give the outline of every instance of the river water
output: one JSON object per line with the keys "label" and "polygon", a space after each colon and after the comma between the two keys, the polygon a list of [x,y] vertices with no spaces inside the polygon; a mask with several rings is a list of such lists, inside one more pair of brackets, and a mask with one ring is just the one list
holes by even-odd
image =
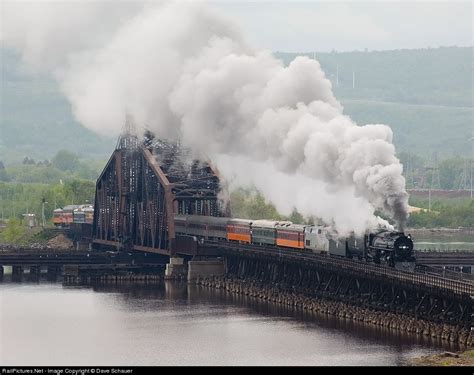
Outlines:
{"label": "river water", "polygon": [[444,349],[457,350],[420,337],[411,337],[397,332],[282,307],[250,298],[228,294],[222,291],[170,282],[149,286],[64,287],[59,283],[40,283],[36,284],[0,282],[0,365],[15,365],[72,366],[91,365],[120,366],[194,365],[321,365],[327,366],[358,365],[405,365],[410,358],[435,353]]}
{"label": "river water", "polygon": [[425,232],[413,234],[414,245],[417,250],[438,250],[442,251],[451,250],[474,250],[474,234],[460,234],[456,233],[450,235],[437,232],[423,231]]}

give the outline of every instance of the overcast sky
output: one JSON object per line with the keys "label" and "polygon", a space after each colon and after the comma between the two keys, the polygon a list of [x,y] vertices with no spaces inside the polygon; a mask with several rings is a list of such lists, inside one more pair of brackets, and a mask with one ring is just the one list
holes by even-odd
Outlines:
{"label": "overcast sky", "polygon": [[443,46],[471,46],[473,42],[473,22],[474,14],[472,1],[457,2],[423,1],[379,1],[375,2],[359,1],[340,2],[330,1],[308,1],[304,2],[282,1],[230,1],[223,0],[212,3],[229,16],[237,20],[249,40],[257,47],[278,51],[302,52],[307,51],[325,51],[377,50],[436,47]]}

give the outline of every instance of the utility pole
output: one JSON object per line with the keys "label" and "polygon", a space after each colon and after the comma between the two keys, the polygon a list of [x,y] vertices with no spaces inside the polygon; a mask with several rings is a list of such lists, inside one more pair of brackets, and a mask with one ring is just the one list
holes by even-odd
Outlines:
{"label": "utility pole", "polygon": [[474,150],[474,128],[472,131],[472,136],[470,139],[472,147],[471,157],[470,164],[470,195],[471,201],[473,198],[473,168]]}
{"label": "utility pole", "polygon": [[430,185],[429,192],[429,207],[428,212],[431,212],[431,187]]}
{"label": "utility pole", "polygon": [[468,182],[467,184],[468,175],[468,160],[466,157],[464,160],[464,166],[463,171],[461,175],[461,178],[459,188],[460,191],[469,189],[468,188]]}
{"label": "utility pole", "polygon": [[42,226],[44,229],[45,225],[45,204],[49,203],[44,199],[46,198],[42,198]]}

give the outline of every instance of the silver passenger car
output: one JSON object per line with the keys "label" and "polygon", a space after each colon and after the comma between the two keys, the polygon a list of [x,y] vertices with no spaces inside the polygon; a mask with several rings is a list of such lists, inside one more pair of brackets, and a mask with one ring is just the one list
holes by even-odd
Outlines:
{"label": "silver passenger car", "polygon": [[178,234],[190,235],[206,239],[226,239],[227,233],[226,234],[227,223],[230,218],[193,215],[175,215],[175,232]]}

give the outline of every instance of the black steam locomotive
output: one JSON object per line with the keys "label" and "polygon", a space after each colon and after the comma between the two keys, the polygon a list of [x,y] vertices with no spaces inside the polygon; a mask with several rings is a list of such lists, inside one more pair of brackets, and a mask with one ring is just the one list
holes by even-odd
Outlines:
{"label": "black steam locomotive", "polygon": [[[413,271],[415,267],[414,245],[410,235],[406,235],[402,232],[383,230],[378,232],[368,234],[359,239],[353,238],[346,239],[346,251],[345,255],[349,257],[356,257],[370,261],[379,264],[383,263],[391,267],[404,270]],[[337,255],[343,255],[341,252]],[[330,253],[332,253],[330,247]]]}

